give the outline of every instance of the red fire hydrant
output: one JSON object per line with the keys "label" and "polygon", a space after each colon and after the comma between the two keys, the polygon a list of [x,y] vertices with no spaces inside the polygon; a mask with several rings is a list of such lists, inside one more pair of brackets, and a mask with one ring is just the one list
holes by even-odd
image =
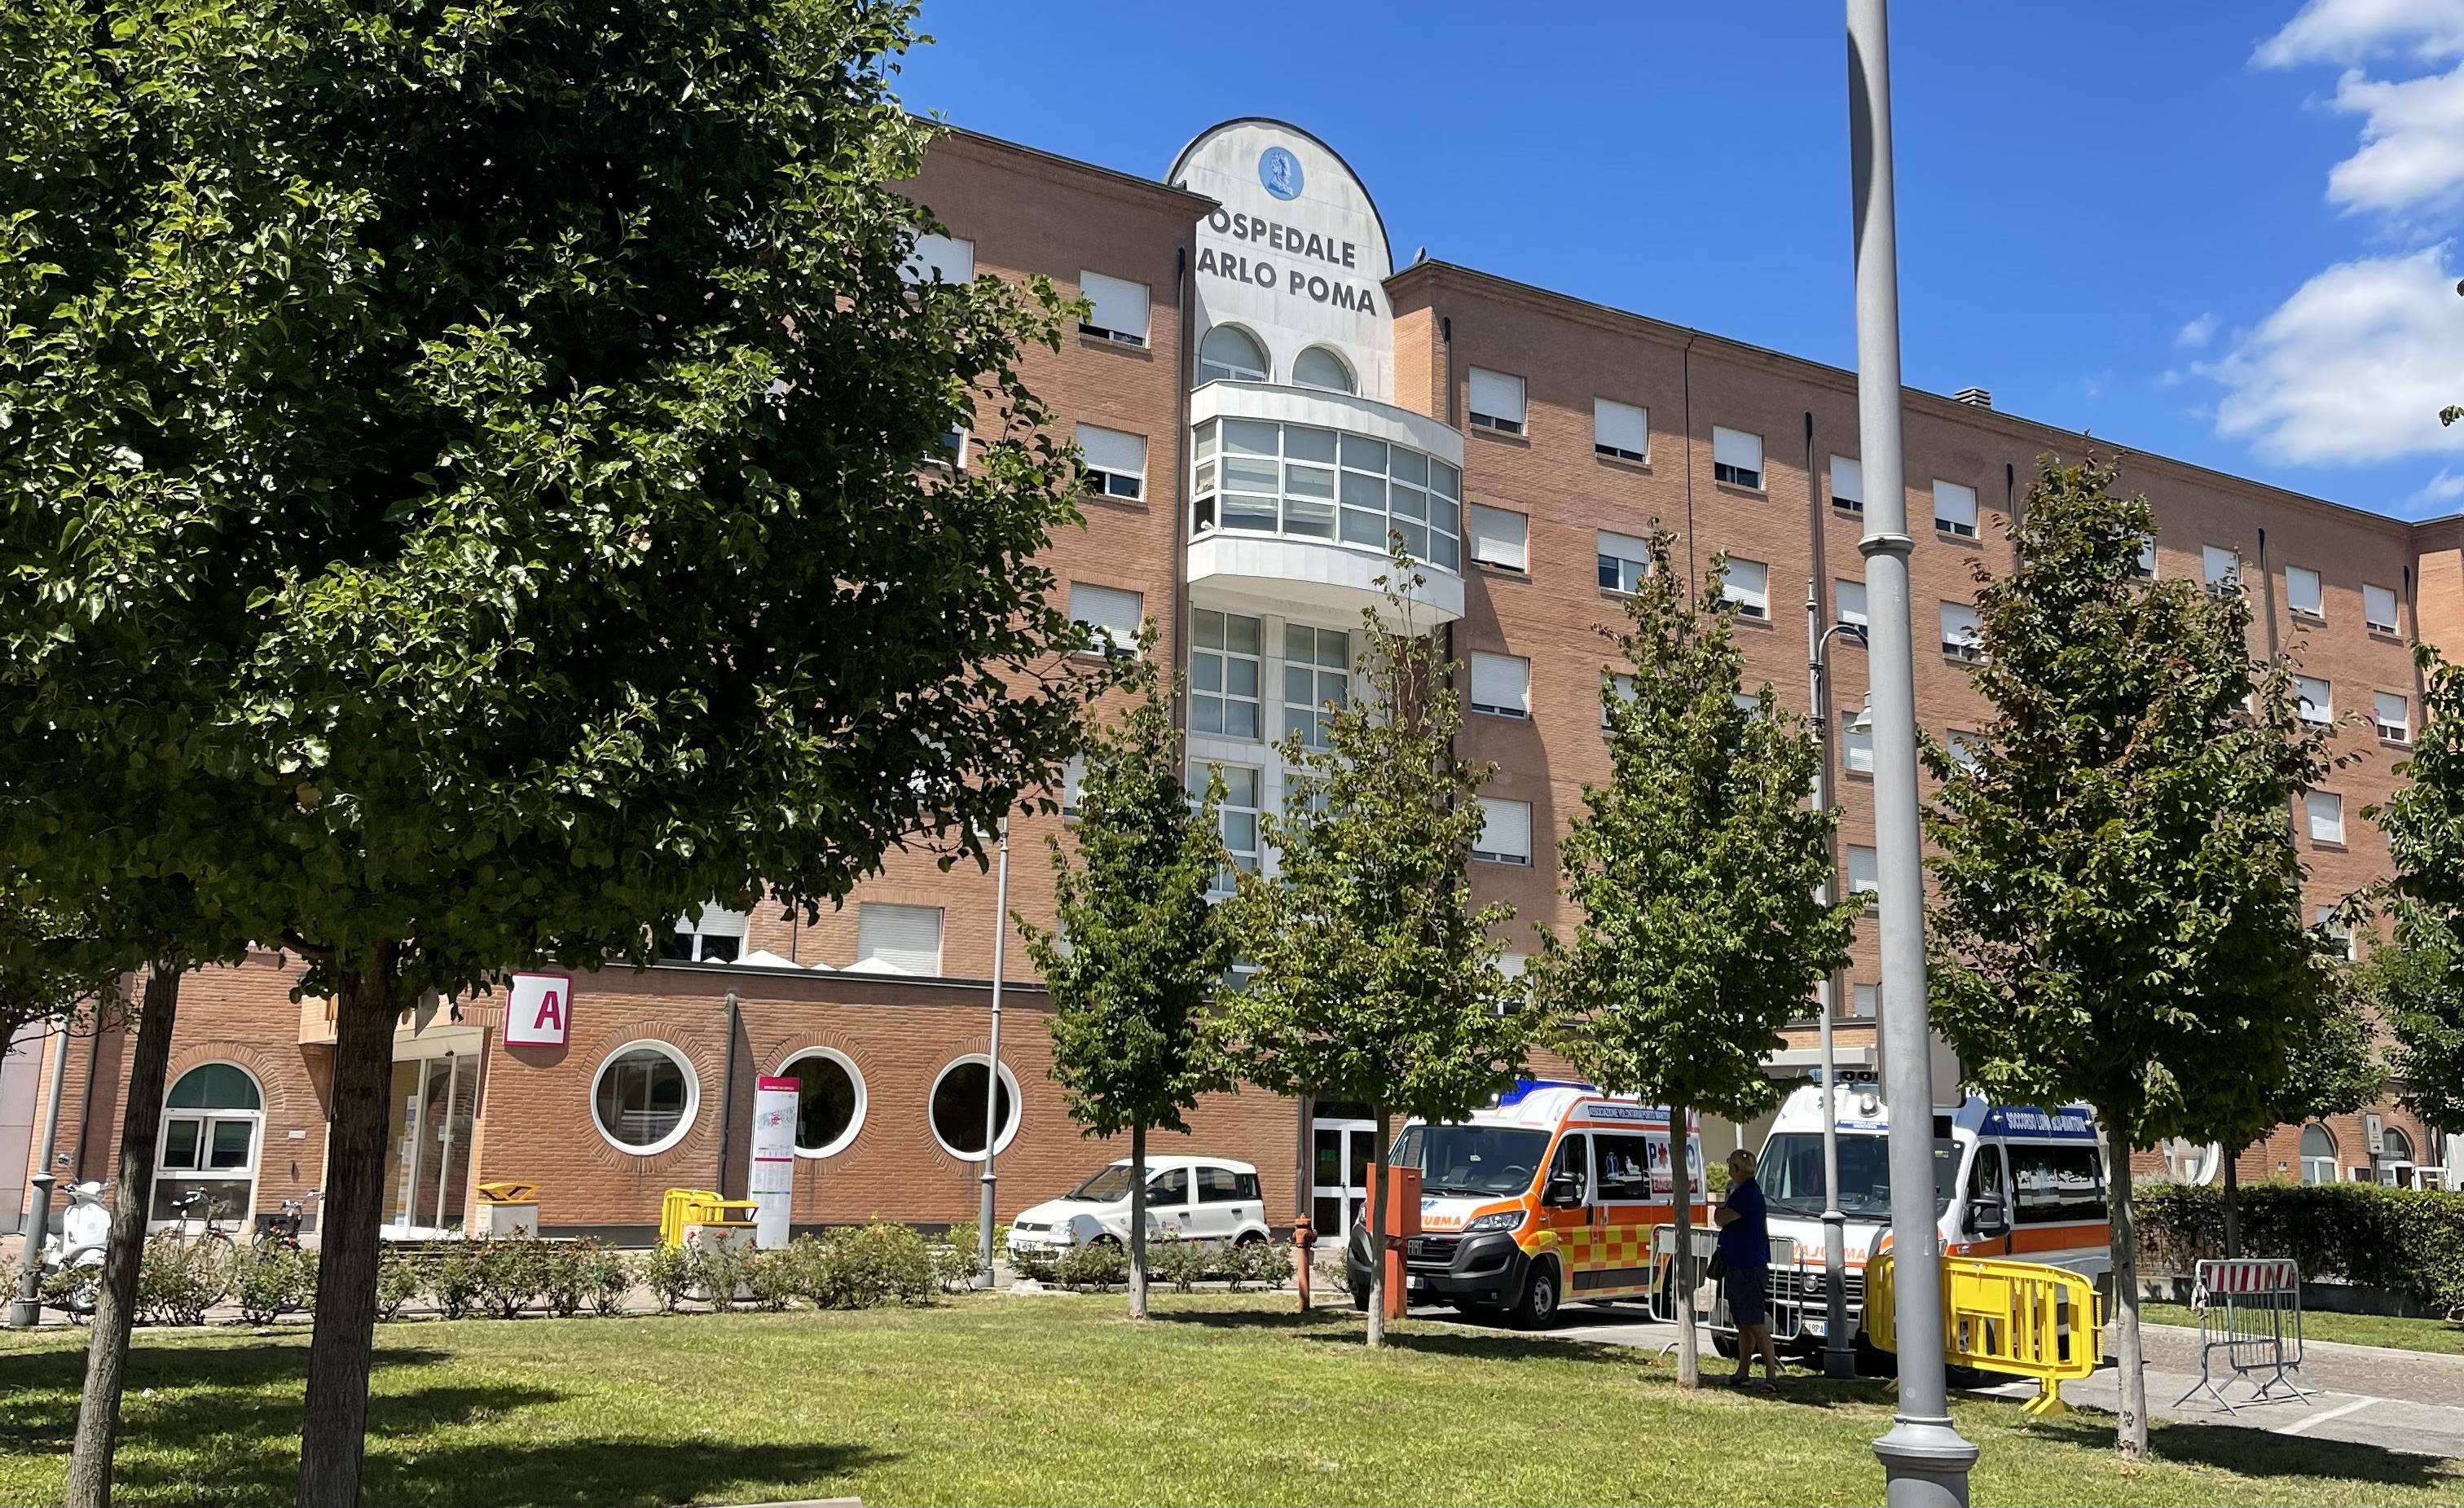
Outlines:
{"label": "red fire hydrant", "polygon": [[1295,1221],[1293,1238],[1296,1258],[1295,1273],[1299,1312],[1305,1315],[1310,1311],[1312,1253],[1316,1238],[1310,1217],[1303,1213]]}

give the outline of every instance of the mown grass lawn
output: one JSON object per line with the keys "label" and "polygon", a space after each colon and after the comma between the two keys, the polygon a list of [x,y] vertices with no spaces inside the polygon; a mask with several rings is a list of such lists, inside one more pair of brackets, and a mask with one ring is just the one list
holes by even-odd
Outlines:
{"label": "mown grass lawn", "polygon": [[[2451,1355],[2464,1355],[2464,1322],[2428,1319],[2413,1319],[2304,1310],[2301,1326],[2306,1340]],[[2144,1320],[2196,1328],[2199,1316],[2185,1305],[2145,1304]]]}
{"label": "mown grass lawn", "polygon": [[[1155,1321],[1133,1326],[1116,1298],[980,1296],[921,1311],[400,1323],[380,1328],[365,1494],[370,1504],[649,1504],[860,1495],[867,1502],[1879,1502],[1881,1480],[1868,1445],[1889,1420],[1887,1384],[1833,1385],[1800,1376],[1776,1399],[1712,1390],[1682,1396],[1665,1367],[1636,1352],[1421,1321],[1400,1324],[1390,1351],[1367,1353],[1350,1311],[1299,1319],[1287,1297],[1159,1297]],[[2218,1426],[2159,1425],[2153,1462],[2126,1471],[2113,1459],[2102,1415],[2030,1427],[2012,1403],[1960,1403],[1959,1425],[1983,1447],[1975,1500],[1997,1503],[2453,1503],[2464,1497],[2464,1465]],[[291,1490],[306,1336],[296,1328],[266,1336],[232,1330],[141,1334],[133,1360],[117,1497],[127,1505],[287,1502]],[[57,1501],[81,1364],[80,1335],[57,1332],[0,1338],[0,1502]]]}

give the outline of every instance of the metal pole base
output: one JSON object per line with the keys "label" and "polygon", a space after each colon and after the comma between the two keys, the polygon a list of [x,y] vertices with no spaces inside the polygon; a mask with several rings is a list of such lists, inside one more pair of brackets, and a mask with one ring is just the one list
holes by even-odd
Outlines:
{"label": "metal pole base", "polygon": [[1854,1380],[1858,1374],[1855,1353],[1851,1348],[1826,1345],[1822,1358],[1822,1373],[1828,1380]]}
{"label": "metal pole base", "polygon": [[1872,1446],[1885,1472],[1885,1501],[1888,1508],[1968,1508],[1969,1472],[1979,1455],[1978,1448],[1959,1434],[1947,1417],[1924,1419],[1899,1415],[1892,1429]]}
{"label": "metal pole base", "polygon": [[44,1275],[43,1252],[48,1236],[53,1192],[56,1180],[51,1172],[41,1170],[30,1176],[30,1198],[22,1228],[22,1243],[19,1291],[11,1300],[7,1316],[10,1328],[24,1329],[36,1327],[40,1322],[41,1306],[39,1296]]}

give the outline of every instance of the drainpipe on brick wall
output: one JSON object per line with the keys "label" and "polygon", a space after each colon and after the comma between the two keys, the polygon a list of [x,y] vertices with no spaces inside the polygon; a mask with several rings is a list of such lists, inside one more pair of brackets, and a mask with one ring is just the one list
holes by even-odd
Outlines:
{"label": "drainpipe on brick wall", "polygon": [[2257,531],[2257,542],[2261,601],[2264,611],[2266,653],[2271,664],[2279,656],[2278,629],[2272,575],[2269,562],[2266,533],[2263,527]]}
{"label": "drainpipe on brick wall", "polygon": [[721,1084],[721,1133],[715,1176],[712,1187],[719,1191],[723,1199],[728,1196],[728,1178],[733,1144],[734,1111],[734,1084],[737,1069],[737,1044],[740,1016],[739,1000],[737,992],[731,990],[725,994],[726,1038]]}
{"label": "drainpipe on brick wall", "polygon": [[2021,507],[2015,486],[2015,465],[2006,462],[2006,515],[2010,518],[2012,531],[2016,534],[2022,522]]}

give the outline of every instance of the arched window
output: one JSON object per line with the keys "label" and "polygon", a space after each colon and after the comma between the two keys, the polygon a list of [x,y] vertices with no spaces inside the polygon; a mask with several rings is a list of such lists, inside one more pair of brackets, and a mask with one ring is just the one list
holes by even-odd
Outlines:
{"label": "arched window", "polygon": [[645,1040],[626,1044],[608,1057],[598,1070],[592,1089],[593,1119],[602,1136],[618,1149],[640,1156],[668,1150],[683,1139],[697,1109],[698,1081],[688,1059],[677,1049],[664,1041]]}
{"label": "arched window", "polygon": [[2383,1128],[2381,1162],[2389,1164],[2410,1163],[2415,1160],[2414,1148],[2407,1133],[2392,1126]]}
{"label": "arched window", "polygon": [[801,1157],[828,1157],[850,1145],[860,1129],[866,1113],[866,1089],[863,1076],[849,1057],[833,1049],[814,1048],[794,1055],[779,1069],[779,1076],[798,1081],[798,1118],[794,1147]]}
{"label": "arched window", "polygon": [[2322,1125],[2315,1123],[2304,1127],[2300,1136],[2300,1181],[2306,1185],[2339,1182],[2336,1143],[2333,1137]]}
{"label": "arched window", "polygon": [[1269,378],[1268,359],[1263,346],[1244,330],[1233,325],[1219,325],[1211,328],[1200,343],[1199,382],[1221,380],[1264,382]]}
{"label": "arched window", "polygon": [[1353,371],[1340,357],[1325,347],[1313,346],[1303,351],[1295,361],[1292,372],[1293,382],[1297,385],[1351,394],[1356,391]]}
{"label": "arched window", "polygon": [[[945,1151],[968,1161],[983,1160],[986,1123],[987,1060],[980,1055],[969,1055],[947,1065],[936,1079],[929,1100],[931,1129]],[[1020,1115],[1018,1084],[1005,1063],[999,1078],[997,1149],[1005,1150],[1017,1133]]]}
{"label": "arched window", "polygon": [[199,1065],[182,1075],[166,1096],[150,1219],[157,1224],[180,1223],[195,1227],[210,1216],[227,1230],[245,1229],[253,1213],[263,1120],[263,1096],[257,1082],[243,1068],[226,1061]]}

